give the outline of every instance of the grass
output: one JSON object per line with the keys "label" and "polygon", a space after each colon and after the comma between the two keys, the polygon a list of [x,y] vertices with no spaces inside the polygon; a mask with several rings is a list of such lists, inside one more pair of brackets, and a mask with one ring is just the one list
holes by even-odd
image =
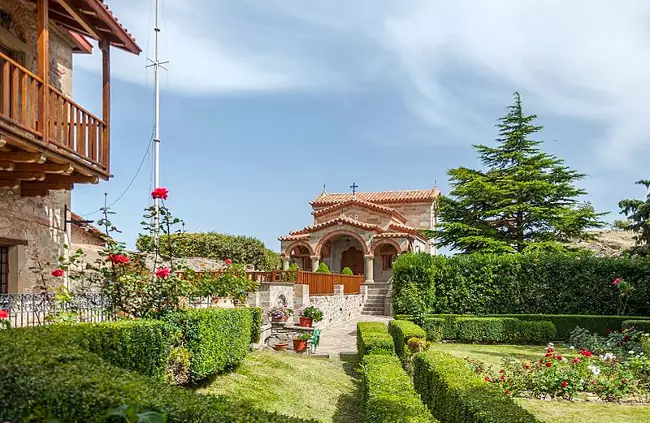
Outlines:
{"label": "grass", "polygon": [[[618,404],[614,403],[554,401],[527,399],[516,399],[519,404],[537,416],[541,421],[556,423],[573,423],[577,422],[584,423],[627,423],[650,422],[650,406]],[[482,361],[498,369],[504,357],[513,357],[529,360],[539,359],[544,352],[544,346],[498,345],[462,344],[450,343],[438,343],[432,345],[431,348],[446,352],[458,357],[465,358],[467,357]],[[558,352],[566,354],[568,349],[556,346]]]}
{"label": "grass", "polygon": [[250,403],[252,407],[307,419],[311,418],[326,423],[351,423],[359,421],[360,395],[355,369],[357,365],[356,357],[352,359],[330,360],[319,358],[308,358],[294,354],[265,351],[255,351],[249,355],[245,362],[234,372],[219,376],[197,392],[202,394],[221,395],[246,403]]}

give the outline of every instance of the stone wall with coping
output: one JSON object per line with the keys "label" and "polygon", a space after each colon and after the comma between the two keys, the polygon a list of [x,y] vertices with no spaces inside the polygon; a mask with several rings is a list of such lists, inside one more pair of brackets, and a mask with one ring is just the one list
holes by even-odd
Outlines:
{"label": "stone wall with coping", "polygon": [[361,315],[365,298],[363,294],[343,294],[343,285],[335,285],[335,294],[326,296],[310,296],[310,304],[320,309],[323,313],[323,320],[315,324],[316,327],[325,328],[349,321]]}

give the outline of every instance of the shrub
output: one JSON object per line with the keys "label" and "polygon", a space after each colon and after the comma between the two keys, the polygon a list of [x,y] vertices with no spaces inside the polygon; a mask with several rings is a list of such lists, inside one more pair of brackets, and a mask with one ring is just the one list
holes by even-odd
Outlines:
{"label": "shrub", "polygon": [[165,317],[165,321],[182,332],[183,336],[182,342],[189,352],[190,356],[190,382],[196,383],[210,376],[236,366],[244,360],[248,353],[252,337],[251,332],[253,322],[251,309],[245,308],[237,308],[233,309],[199,309],[187,310],[171,313]]}
{"label": "shrub", "polygon": [[67,324],[57,324],[47,328],[58,336],[68,337],[82,348],[98,355],[113,365],[134,371],[160,380],[164,379],[172,350],[180,339],[180,334],[161,321],[153,320],[125,320],[114,322]]}
{"label": "shrub", "polygon": [[612,288],[611,283],[617,278],[622,278],[635,286],[635,292],[629,297],[628,310],[630,315],[650,315],[650,258],[603,258],[582,254],[536,253],[500,255],[482,254],[457,255],[452,257],[437,256],[422,253],[401,255],[393,266],[393,301],[395,313],[416,315],[412,305],[422,305],[424,313],[487,314],[564,314],[615,315],[617,310],[618,291]]}
{"label": "shrub", "polygon": [[548,321],[524,321],[511,317],[462,316],[456,315],[431,315],[425,317],[423,326],[426,331],[428,341],[439,341],[443,339],[472,343],[476,342],[497,343],[544,344],[554,339],[556,330],[552,322]]}
{"label": "shrub", "polygon": [[444,332],[446,327],[444,318],[436,317],[428,317],[424,319],[423,327],[426,332],[426,338],[431,341],[438,342],[444,339]]}
{"label": "shrub", "polygon": [[433,415],[441,421],[453,423],[535,423],[539,422],[532,414],[519,406],[501,390],[483,380],[471,370],[464,360],[439,351],[431,350],[414,356],[414,382],[415,388]]}
{"label": "shrub", "polygon": [[511,330],[510,337],[510,342],[518,344],[546,344],[552,340],[556,339],[556,326],[550,321],[523,321],[517,320],[515,326]]}
{"label": "shrub", "polygon": [[261,328],[263,320],[262,317],[262,309],[258,307],[250,308],[252,322],[251,327],[251,344],[258,344],[261,340]]}
{"label": "shrub", "polygon": [[623,329],[628,328],[633,328],[638,331],[646,333],[650,333],[650,320],[626,320],[622,322],[622,327]]}
{"label": "shrub", "polygon": [[650,356],[650,334],[643,334],[640,339],[641,344],[643,351],[646,356]]}
{"label": "shrub", "polygon": [[[159,244],[162,254],[168,254],[169,245],[173,245],[174,253],[180,257],[199,257],[223,261],[229,258],[235,263],[253,265],[258,270],[270,270],[280,267],[281,262],[279,254],[267,249],[262,241],[252,237],[223,234],[210,232],[206,233],[193,233],[171,234],[172,243],[168,242],[167,236],[160,236]],[[136,242],[136,246],[140,251],[149,252],[153,250],[152,237],[141,235]]]}
{"label": "shrub", "polygon": [[431,423],[438,422],[431,415],[421,401],[413,387],[410,378],[402,368],[399,359],[393,356],[377,355],[369,355],[363,358],[361,369],[363,402],[362,407],[362,423]]}
{"label": "shrub", "polygon": [[389,322],[388,331],[393,340],[395,352],[398,356],[404,362],[409,355],[408,342],[411,338],[426,338],[426,331],[411,321],[399,320],[393,320]]}
{"label": "shrub", "polygon": [[22,328],[9,331],[0,331],[0,415],[0,421],[25,422],[51,421],[100,423],[119,421],[105,418],[108,411],[126,404],[145,410],[156,410],[166,415],[168,423],[194,422],[199,423],[225,422],[236,423],[261,422],[278,423],[306,423],[308,421],[250,408],[250,405],[210,396],[200,396],[189,390],[165,384],[112,365],[98,356],[82,349],[60,331],[52,331],[47,328]]}
{"label": "shrub", "polygon": [[360,359],[369,354],[377,354],[390,355],[394,354],[394,346],[392,337],[389,335],[388,330],[385,324],[381,322],[357,322],[357,350]]}
{"label": "shrub", "polygon": [[326,263],[321,261],[316,271],[316,273],[321,273],[330,274],[331,272]]}
{"label": "shrub", "polygon": [[341,273],[344,275],[353,275],[353,271],[348,267],[344,267]]}

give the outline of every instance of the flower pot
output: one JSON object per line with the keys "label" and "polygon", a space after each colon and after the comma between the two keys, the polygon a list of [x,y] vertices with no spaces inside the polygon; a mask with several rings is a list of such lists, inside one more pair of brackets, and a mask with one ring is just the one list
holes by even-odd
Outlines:
{"label": "flower pot", "polygon": [[299,325],[305,327],[312,327],[312,318],[299,316]]}
{"label": "flower pot", "polygon": [[277,344],[276,344],[272,347],[277,351],[286,351],[288,348],[288,344],[286,343],[279,343]]}
{"label": "flower pot", "polygon": [[293,342],[294,351],[297,353],[302,353],[306,351],[307,347],[307,342],[306,340],[294,339]]}
{"label": "flower pot", "polygon": [[289,316],[288,315],[284,315],[284,316],[280,318],[272,317],[272,322],[285,322],[287,321]]}

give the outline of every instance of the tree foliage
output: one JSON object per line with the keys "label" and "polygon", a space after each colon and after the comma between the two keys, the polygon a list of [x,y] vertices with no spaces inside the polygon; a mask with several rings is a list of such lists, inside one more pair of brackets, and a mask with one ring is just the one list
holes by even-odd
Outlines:
{"label": "tree foliage", "polygon": [[636,184],[644,186],[647,191],[646,200],[636,199],[624,199],[619,202],[620,213],[626,216],[626,220],[616,222],[616,226],[622,229],[633,232],[636,245],[631,248],[629,252],[635,255],[647,256],[650,255],[650,180],[641,180],[636,182]]}
{"label": "tree foliage", "polygon": [[602,226],[598,215],[589,203],[580,203],[577,198],[587,193],[574,184],[586,175],[566,167],[562,159],[541,150],[542,142],[530,138],[543,128],[534,124],[537,115],[524,115],[519,94],[515,92],[513,105],[509,106],[507,115],[500,119],[496,126],[500,130],[496,148],[480,144],[474,147],[485,170],[478,170],[461,167],[448,170],[452,189],[449,196],[440,197],[439,210],[442,222],[436,236],[440,245],[467,253],[476,252],[509,253],[532,249],[541,250],[562,250],[566,248],[561,243],[571,240],[589,238],[584,229]]}

